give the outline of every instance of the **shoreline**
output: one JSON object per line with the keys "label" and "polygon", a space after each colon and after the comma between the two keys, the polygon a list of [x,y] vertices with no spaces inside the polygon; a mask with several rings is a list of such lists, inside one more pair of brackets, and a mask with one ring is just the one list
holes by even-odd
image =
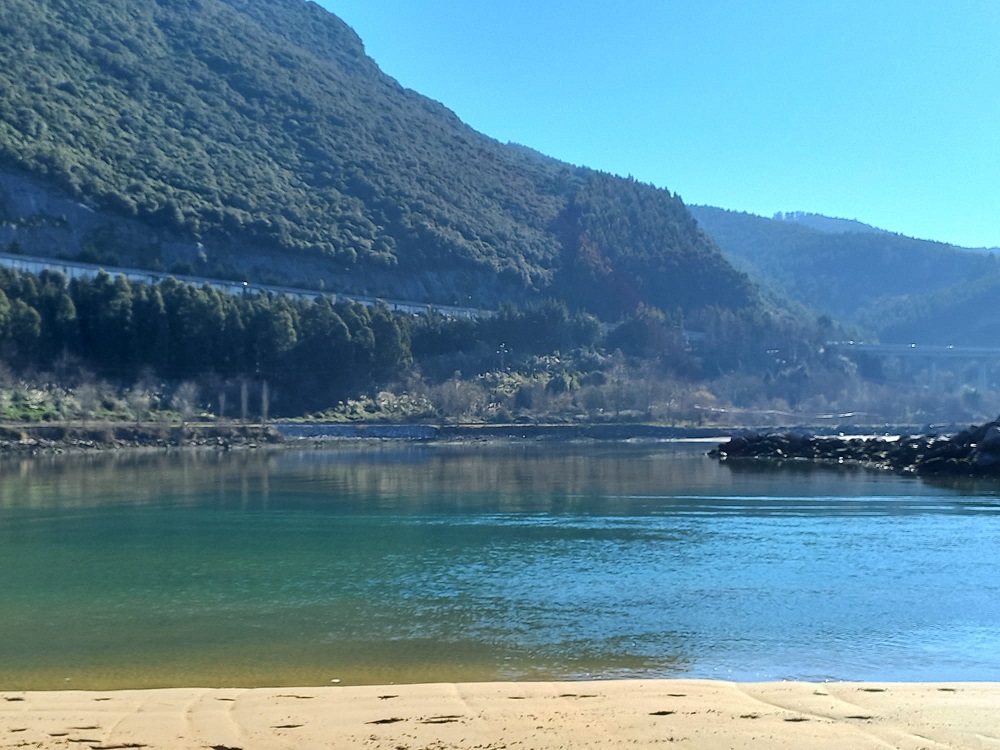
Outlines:
{"label": "shoreline", "polygon": [[25,747],[109,750],[113,748],[265,750],[293,747],[328,748],[370,747],[413,750],[531,748],[634,748],[672,744],[696,750],[726,748],[851,748],[1000,747],[1000,683],[748,683],[681,679],[590,682],[449,683],[350,687],[233,689],[183,688],[146,690],[17,692],[0,690],[0,750]]}
{"label": "shoreline", "polygon": [[285,440],[273,427],[251,424],[211,424],[127,423],[91,421],[62,423],[0,423],[0,456],[16,456],[72,454],[137,450],[203,449],[225,451],[279,445]]}
{"label": "shoreline", "polygon": [[[364,423],[326,423],[273,420],[266,424],[231,422],[192,422],[184,425],[166,422],[125,423],[92,420],[64,422],[0,422],[0,455],[36,455],[134,450],[202,449],[224,451],[265,447],[378,443],[384,442],[422,443],[544,442],[718,441],[756,434],[753,427],[711,426],[674,426],[644,423],[482,424],[461,425],[434,423],[399,424],[378,422]],[[852,426],[846,427],[798,427],[780,428],[790,434],[807,434],[839,437],[859,435],[881,436],[904,433],[915,434],[915,425]],[[958,429],[950,426],[924,426],[937,432]]]}

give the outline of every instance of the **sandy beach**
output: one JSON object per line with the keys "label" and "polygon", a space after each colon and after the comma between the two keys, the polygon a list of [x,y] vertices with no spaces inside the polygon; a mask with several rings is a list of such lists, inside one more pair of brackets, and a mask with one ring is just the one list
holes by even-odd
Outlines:
{"label": "sandy beach", "polygon": [[263,750],[293,748],[386,748],[392,750],[610,748],[669,746],[710,750],[729,748],[934,748],[1000,748],[1000,683],[917,684],[913,683],[736,683],[696,680],[553,683],[498,683],[274,689],[173,689],[134,691],[0,692],[0,748],[91,748],[98,750],[133,748],[210,748],[214,750]]}

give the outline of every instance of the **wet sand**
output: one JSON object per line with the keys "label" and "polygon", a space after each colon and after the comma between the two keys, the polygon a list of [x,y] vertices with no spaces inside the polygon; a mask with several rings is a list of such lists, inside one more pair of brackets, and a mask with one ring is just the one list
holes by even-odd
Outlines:
{"label": "wet sand", "polygon": [[729,748],[906,748],[1000,748],[1000,683],[918,683],[736,683],[694,680],[657,681],[498,683],[275,689],[177,689],[95,692],[68,691],[26,692],[0,691],[0,748],[69,748],[107,750],[130,748],[210,748],[214,750],[284,750],[288,748],[384,748],[392,750],[610,748],[676,747],[709,750]]}

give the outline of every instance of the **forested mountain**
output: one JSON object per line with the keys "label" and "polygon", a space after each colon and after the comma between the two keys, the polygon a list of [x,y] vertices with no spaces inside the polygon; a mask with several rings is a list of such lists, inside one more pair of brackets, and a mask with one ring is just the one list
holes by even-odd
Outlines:
{"label": "forested mountain", "polygon": [[[0,15],[0,249],[189,273],[500,310],[473,320],[393,315],[386,309],[220,293],[171,281],[149,286],[106,275],[87,280],[0,271],[0,419],[140,418],[154,401],[169,410],[225,415],[238,400],[242,411],[343,419],[563,420],[766,421],[797,411],[911,415],[907,394],[922,393],[920,379],[858,387],[860,367],[822,346],[845,332],[837,322],[806,307],[858,321],[877,304],[898,335],[917,323],[901,295],[961,294],[993,268],[993,258],[882,234],[827,234],[802,225],[699,209],[698,218],[670,191],[559,162],[521,145],[499,143],[466,127],[452,112],[384,76],[347,25],[318,6],[303,0],[3,0]],[[966,407],[934,398],[916,411],[930,419]],[[726,257],[706,230],[770,288],[767,295]]]}
{"label": "forested mountain", "polygon": [[[841,319],[867,323],[876,331],[889,333],[888,319],[872,311],[914,305],[925,299],[924,310],[935,299],[952,299],[970,285],[997,273],[997,263],[994,255],[889,233],[866,231],[834,233],[815,229],[795,221],[772,219],[705,206],[695,206],[690,208],[701,226],[712,235],[730,258],[759,282],[799,302]],[[893,314],[892,319],[899,321],[900,314]]]}
{"label": "forested mountain", "polygon": [[[330,13],[304,0],[4,0],[0,31],[0,241],[36,253],[86,254],[101,260],[259,280],[331,285],[349,291],[485,307],[542,296],[560,297],[612,319],[632,312],[640,302],[666,310],[700,308],[708,303],[736,310],[756,305],[753,286],[699,229],[680,200],[668,191],[553,161],[523,147],[499,144],[467,127],[445,107],[399,85],[380,71],[352,30]],[[85,206],[66,208],[65,196]]]}

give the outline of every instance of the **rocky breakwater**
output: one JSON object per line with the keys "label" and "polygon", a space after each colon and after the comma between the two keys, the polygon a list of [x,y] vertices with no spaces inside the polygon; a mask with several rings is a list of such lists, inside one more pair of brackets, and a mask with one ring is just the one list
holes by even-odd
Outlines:
{"label": "rocky breakwater", "polygon": [[735,460],[782,461],[807,461],[822,464],[855,464],[878,469],[929,476],[977,476],[1000,477],[1000,419],[982,425],[974,426],[950,436],[902,436],[898,439],[825,437],[793,434],[759,434],[735,437],[712,450],[709,455],[723,461]]}

